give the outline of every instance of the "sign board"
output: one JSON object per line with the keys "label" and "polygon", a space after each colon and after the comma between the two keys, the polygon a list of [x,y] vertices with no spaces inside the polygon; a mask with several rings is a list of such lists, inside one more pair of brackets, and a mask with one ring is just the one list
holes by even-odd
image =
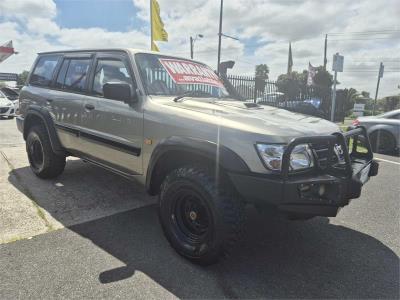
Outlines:
{"label": "sign board", "polygon": [[17,81],[18,79],[18,74],[14,73],[0,73],[0,81]]}
{"label": "sign board", "polygon": [[13,47],[12,41],[10,41],[4,44],[5,45],[0,46],[0,62],[2,62],[12,55],[16,53]]}
{"label": "sign board", "polygon": [[223,88],[223,84],[213,70],[206,66],[195,62],[177,59],[168,59],[160,58],[159,60],[162,65],[166,70],[176,84],[202,84],[214,86]]}
{"label": "sign board", "polygon": [[357,116],[363,116],[365,107],[365,104],[359,104],[355,103],[353,109],[353,114]]}
{"label": "sign board", "polygon": [[379,72],[379,77],[382,78],[383,78],[384,68],[384,66],[381,62]]}
{"label": "sign board", "polygon": [[333,60],[332,71],[339,72],[343,72],[343,70],[344,56],[342,56],[337,53],[334,55],[333,56]]}

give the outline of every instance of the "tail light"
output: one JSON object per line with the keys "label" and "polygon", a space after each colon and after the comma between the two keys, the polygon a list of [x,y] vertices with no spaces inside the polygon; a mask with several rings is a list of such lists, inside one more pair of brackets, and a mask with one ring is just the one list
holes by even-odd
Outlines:
{"label": "tail light", "polygon": [[358,119],[354,119],[356,120],[353,120],[352,124],[353,126],[357,126],[360,125],[360,121]]}

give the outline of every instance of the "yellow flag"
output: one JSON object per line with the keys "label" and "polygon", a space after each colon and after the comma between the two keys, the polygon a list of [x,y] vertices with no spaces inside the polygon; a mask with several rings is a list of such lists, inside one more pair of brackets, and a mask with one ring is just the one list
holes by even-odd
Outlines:
{"label": "yellow flag", "polygon": [[154,51],[159,51],[158,47],[157,46],[154,42],[155,41],[168,41],[168,33],[165,31],[163,22],[162,21],[160,15],[160,8],[158,2],[155,0],[150,0],[151,2],[151,31],[152,29],[151,35],[152,39],[151,44],[151,49]]}
{"label": "yellow flag", "polygon": [[152,41],[151,46],[151,51],[155,51],[159,52],[159,48],[157,46],[154,42],[155,41]]}

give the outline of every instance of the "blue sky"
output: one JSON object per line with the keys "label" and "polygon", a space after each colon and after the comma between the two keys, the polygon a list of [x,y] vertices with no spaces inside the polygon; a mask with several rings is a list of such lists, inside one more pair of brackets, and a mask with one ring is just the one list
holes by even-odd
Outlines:
{"label": "blue sky", "polygon": [[76,27],[83,28],[99,27],[111,31],[127,31],[133,28],[141,28],[148,25],[145,22],[137,17],[138,9],[136,8],[131,0],[116,0],[112,1],[98,0],[84,0],[78,1],[56,0],[55,2],[57,6],[58,13],[55,20],[59,26],[67,28],[72,28]]}
{"label": "blue sky", "polygon": [[[224,6],[223,33],[240,39],[239,41],[222,38],[222,60],[234,60],[236,63],[232,73],[248,75],[254,74],[255,65],[265,63],[270,67],[270,79],[275,79],[287,70],[288,43],[292,42],[293,62],[293,70],[301,72],[307,68],[309,62],[316,67],[323,62],[323,47],[325,33],[340,33],[328,37],[328,68],[330,69],[333,54],[338,52],[345,56],[344,72],[339,74],[340,88],[351,87],[374,94],[378,67],[381,60],[385,66],[385,75],[381,81],[380,96],[399,94],[400,72],[400,29],[397,21],[400,14],[400,7],[397,0],[365,0],[361,1],[347,0],[331,1],[321,0],[226,0]],[[29,69],[38,52],[62,49],[121,47],[149,49],[149,0],[0,0],[0,44],[12,39],[15,47],[20,54],[11,57],[0,65],[0,72],[19,72]],[[217,60],[219,0],[159,0],[162,18],[169,36],[169,42],[157,42],[161,52],[186,57],[190,56],[189,37],[201,33],[205,37],[197,40],[195,46],[195,59],[205,62],[215,69]],[[353,32],[367,32],[362,35],[354,35]],[[379,32],[375,34],[367,33],[372,31]]]}

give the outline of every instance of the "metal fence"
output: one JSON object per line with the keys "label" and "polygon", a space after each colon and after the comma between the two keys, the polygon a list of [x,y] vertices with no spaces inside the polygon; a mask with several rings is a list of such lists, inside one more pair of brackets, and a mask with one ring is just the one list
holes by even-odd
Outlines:
{"label": "metal fence", "polygon": [[[243,98],[246,101],[251,101],[263,105],[268,105],[319,117],[329,119],[331,106],[331,89],[323,89],[312,86],[301,86],[297,87],[295,92],[289,93],[285,93],[276,81],[266,80],[262,80],[262,84],[256,82],[256,77],[250,76],[233,75],[229,74],[227,78],[233,86]],[[342,118],[342,113],[341,104],[337,102],[337,113],[335,117],[338,120]]]}
{"label": "metal fence", "polygon": [[[330,119],[331,99],[331,90],[325,90],[312,86],[301,86],[296,88],[296,92],[291,94],[283,91],[279,86],[276,81],[268,80],[262,80],[262,84],[253,76],[230,75],[225,76],[244,101],[248,101],[255,102],[261,105],[268,105],[323,118]],[[146,70],[146,81],[153,83],[161,80],[171,91],[178,91],[178,86],[166,72],[162,67],[158,69],[150,69]],[[202,84],[188,84],[183,88],[188,91],[193,90],[200,90],[212,94],[217,94],[214,87]],[[339,96],[336,106],[336,111],[335,120],[342,120],[344,117],[344,111]]]}

